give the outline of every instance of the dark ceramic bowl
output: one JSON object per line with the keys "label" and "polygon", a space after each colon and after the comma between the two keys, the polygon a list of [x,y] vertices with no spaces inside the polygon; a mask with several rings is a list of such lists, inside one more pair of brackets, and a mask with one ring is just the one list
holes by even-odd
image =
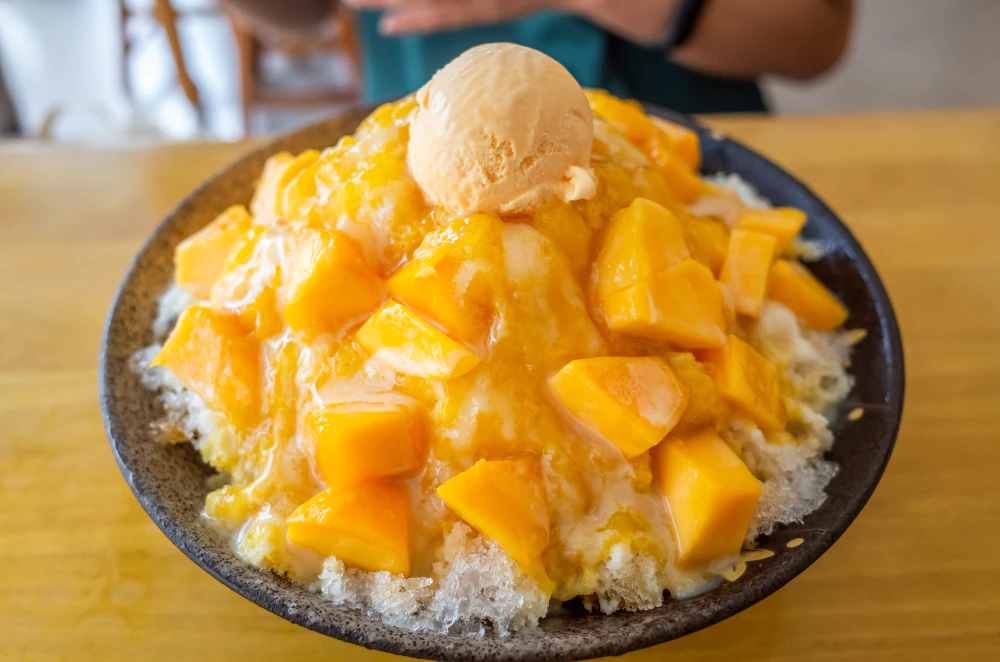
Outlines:
{"label": "dark ceramic bowl", "polygon": [[[189,445],[163,445],[151,439],[150,424],[162,414],[153,394],[143,389],[127,365],[131,354],[153,342],[151,328],[159,297],[171,281],[173,248],[231,204],[248,201],[266,158],[277,151],[329,146],[354,129],[366,113],[358,109],[295,132],[247,156],[204,184],[163,221],[131,265],[112,307],[104,335],[100,365],[101,400],[106,430],[122,473],[144,509],[173,543],[220,582],[262,607],[301,626],[363,646],[408,656],[452,660],[568,660],[619,654],[677,638],[723,620],[771,594],[809,566],[838,539],[866,503],[887,464],[899,426],[903,402],[904,372],[901,338],[888,296],[870,260],[847,228],[808,188],[777,166],[739,144],[700,128],[706,172],[737,172],[775,204],[798,207],[809,214],[804,236],[824,243],[826,256],[812,266],[817,276],[845,302],[852,313],[847,326],[867,329],[867,338],[857,347],[851,367],[857,386],[837,418],[835,446],[829,456],[841,469],[828,487],[829,499],[800,525],[784,527],[760,543],[776,555],[766,561],[752,564],[741,578],[695,598],[669,602],[651,611],[597,615],[567,608],[543,620],[540,630],[479,638],[413,633],[386,625],[362,613],[334,605],[280,576],[255,570],[236,557],[228,542],[207,529],[200,516],[212,472]],[[865,417],[846,425],[846,411],[863,405]],[[656,113],[694,127],[691,120],[652,109]],[[799,536],[806,542],[790,549],[784,543]]]}

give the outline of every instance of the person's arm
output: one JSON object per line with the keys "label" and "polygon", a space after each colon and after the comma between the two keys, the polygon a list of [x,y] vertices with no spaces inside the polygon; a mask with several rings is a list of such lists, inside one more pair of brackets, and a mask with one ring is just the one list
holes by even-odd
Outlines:
{"label": "person's arm", "polygon": [[[672,59],[692,69],[719,76],[749,78],[764,74],[772,74],[797,79],[808,79],[825,72],[838,62],[846,47],[851,25],[853,0],[707,0],[693,32],[687,42],[670,54]],[[651,44],[662,38],[667,24],[656,10],[666,5],[676,6],[677,1],[653,2],[637,0],[567,0],[574,11],[612,32],[637,43]]]}
{"label": "person's arm", "polygon": [[[708,0],[689,40],[669,56],[684,66],[712,75],[740,78],[751,78],[764,74],[773,74],[798,79],[806,79],[823,73],[839,60],[845,49],[850,29],[853,0]],[[344,0],[354,8],[386,10],[380,28],[388,34],[425,33],[509,20],[540,9],[554,9],[578,15],[632,42],[649,46],[663,41],[679,4],[677,0]]]}

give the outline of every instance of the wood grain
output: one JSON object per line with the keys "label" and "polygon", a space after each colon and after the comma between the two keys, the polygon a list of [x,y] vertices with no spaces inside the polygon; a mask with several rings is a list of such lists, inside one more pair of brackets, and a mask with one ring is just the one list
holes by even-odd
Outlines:
{"label": "wood grain", "polygon": [[[678,641],[632,654],[628,660],[866,660],[1000,660],[1000,489],[996,478],[1000,456],[1000,111],[792,118],[724,118],[710,123],[773,158],[813,186],[852,226],[883,276],[902,323],[908,373],[906,413],[895,455],[871,502],[841,541],[810,569],[774,596],[723,623]],[[96,360],[102,323],[115,287],[141,241],[173,204],[212,172],[248,149],[249,145],[194,144],[127,151],[0,146],[0,660],[274,660],[373,660],[387,657],[294,627],[227,590],[189,561],[159,533],[127,490],[106,443],[96,396]]]}

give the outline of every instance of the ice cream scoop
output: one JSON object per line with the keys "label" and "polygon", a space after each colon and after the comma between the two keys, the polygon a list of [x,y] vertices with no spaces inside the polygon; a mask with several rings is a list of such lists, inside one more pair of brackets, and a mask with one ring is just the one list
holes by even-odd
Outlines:
{"label": "ice cream scoop", "polygon": [[562,65],[541,52],[514,44],[496,43],[471,48],[436,73],[417,93],[418,107],[411,122],[408,155],[410,171],[430,202],[455,214],[478,212],[515,213],[525,212],[554,197],[567,201],[593,198],[597,182],[589,166],[593,134],[593,116],[582,88]]}

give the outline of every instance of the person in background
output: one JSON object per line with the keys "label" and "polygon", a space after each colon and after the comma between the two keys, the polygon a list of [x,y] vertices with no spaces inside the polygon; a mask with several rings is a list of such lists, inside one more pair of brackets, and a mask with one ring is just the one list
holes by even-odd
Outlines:
{"label": "person in background", "polygon": [[[756,79],[766,74],[805,81],[831,69],[844,54],[851,27],[853,0],[342,0],[349,7],[358,11],[366,101],[374,102],[397,98],[416,90],[439,69],[471,46],[491,42],[512,42],[538,49],[564,64],[583,86],[605,88],[614,94],[691,113],[763,111],[767,108]],[[297,29],[334,10],[337,0],[227,0],[249,14],[289,29]]]}

